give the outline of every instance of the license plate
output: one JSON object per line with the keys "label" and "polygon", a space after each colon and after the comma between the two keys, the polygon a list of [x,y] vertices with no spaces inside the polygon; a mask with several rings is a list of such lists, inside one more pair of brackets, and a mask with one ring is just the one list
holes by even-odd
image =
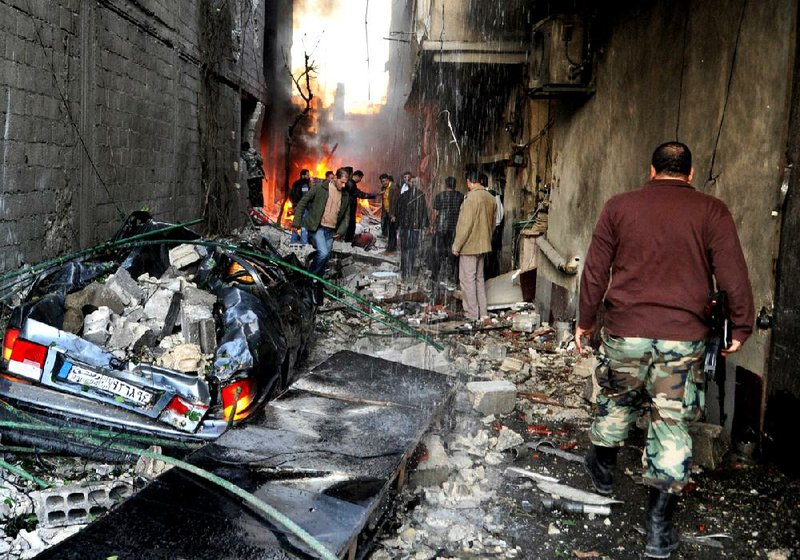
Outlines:
{"label": "license plate", "polygon": [[65,374],[67,375],[59,374],[58,378],[68,381],[72,383],[97,389],[110,393],[141,406],[149,405],[153,401],[154,395],[151,393],[133,385],[109,376],[78,366],[73,365]]}

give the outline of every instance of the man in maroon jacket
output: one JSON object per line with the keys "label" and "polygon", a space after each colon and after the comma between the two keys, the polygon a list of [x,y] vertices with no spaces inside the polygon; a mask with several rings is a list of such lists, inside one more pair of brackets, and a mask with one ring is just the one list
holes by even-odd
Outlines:
{"label": "man in maroon jacket", "polygon": [[580,316],[575,335],[577,350],[583,353],[582,340],[593,332],[597,312],[601,302],[605,310],[602,337],[607,367],[602,375],[597,414],[590,433],[592,446],[584,462],[598,493],[611,494],[616,455],[643,405],[650,404],[650,421],[644,453],[645,483],[651,487],[647,523],[646,557],[666,558],[679,546],[679,537],[670,520],[679,494],[689,478],[693,446],[686,423],[700,418],[705,402],[702,364],[708,328],[703,315],[709,294],[716,288],[727,292],[732,328],[732,343],[722,354],[737,352],[753,330],[754,307],[747,269],[731,214],[724,203],[691,187],[694,172],[689,147],[674,141],[659,146],[652,155],[651,180],[641,188],[611,197],[601,212],[586,259],[580,286]]}

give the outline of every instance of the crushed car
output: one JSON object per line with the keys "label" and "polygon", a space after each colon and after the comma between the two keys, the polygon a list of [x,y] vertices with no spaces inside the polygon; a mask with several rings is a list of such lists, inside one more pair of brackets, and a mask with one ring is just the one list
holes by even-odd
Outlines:
{"label": "crushed car", "polygon": [[[148,213],[140,212],[131,215],[107,248],[52,267],[38,275],[9,315],[0,362],[0,397],[5,403],[0,415],[7,418],[10,409],[35,418],[153,436],[172,441],[209,441],[260,409],[260,405],[290,384],[313,331],[315,309],[312,284],[303,274],[270,258],[270,248],[209,242],[190,229],[155,221]],[[3,439],[30,442],[43,436],[10,429],[3,432]]]}

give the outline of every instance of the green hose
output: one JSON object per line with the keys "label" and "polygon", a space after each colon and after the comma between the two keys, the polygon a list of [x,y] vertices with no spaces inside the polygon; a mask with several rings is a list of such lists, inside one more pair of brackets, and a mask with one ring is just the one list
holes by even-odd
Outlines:
{"label": "green hose", "polygon": [[[301,527],[267,503],[236,485],[216,475],[187,462],[163,454],[124,445],[113,443],[98,442],[92,438],[88,438],[86,442],[106,448],[159,460],[177,467],[215,484],[237,496],[298,537],[323,559],[328,560],[338,560],[337,556],[332,553],[320,542]],[[4,422],[9,427],[13,427],[17,429],[39,430],[43,427],[39,424]],[[0,462],[1,467],[7,467]],[[12,465],[8,465],[15,469]]]}
{"label": "green hose", "polygon": [[58,265],[70,260],[98,252],[122,246],[133,241],[169,231],[202,223],[203,219],[199,218],[193,220],[138,234],[130,237],[104,243],[43,262],[33,266],[27,267],[0,275],[0,282],[29,273],[35,273],[50,267]]}
{"label": "green hose", "polygon": [[11,464],[0,458],[0,468],[2,468],[21,477],[22,478],[35,483],[41,488],[44,489],[51,487],[48,483],[32,475],[20,467]]}

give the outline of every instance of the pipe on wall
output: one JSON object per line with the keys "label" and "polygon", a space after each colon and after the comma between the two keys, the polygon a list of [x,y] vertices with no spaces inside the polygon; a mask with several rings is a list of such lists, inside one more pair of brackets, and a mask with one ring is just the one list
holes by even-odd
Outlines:
{"label": "pipe on wall", "polygon": [[580,257],[574,256],[568,260],[559,253],[543,235],[536,238],[536,245],[557,270],[567,275],[576,275],[579,268]]}

